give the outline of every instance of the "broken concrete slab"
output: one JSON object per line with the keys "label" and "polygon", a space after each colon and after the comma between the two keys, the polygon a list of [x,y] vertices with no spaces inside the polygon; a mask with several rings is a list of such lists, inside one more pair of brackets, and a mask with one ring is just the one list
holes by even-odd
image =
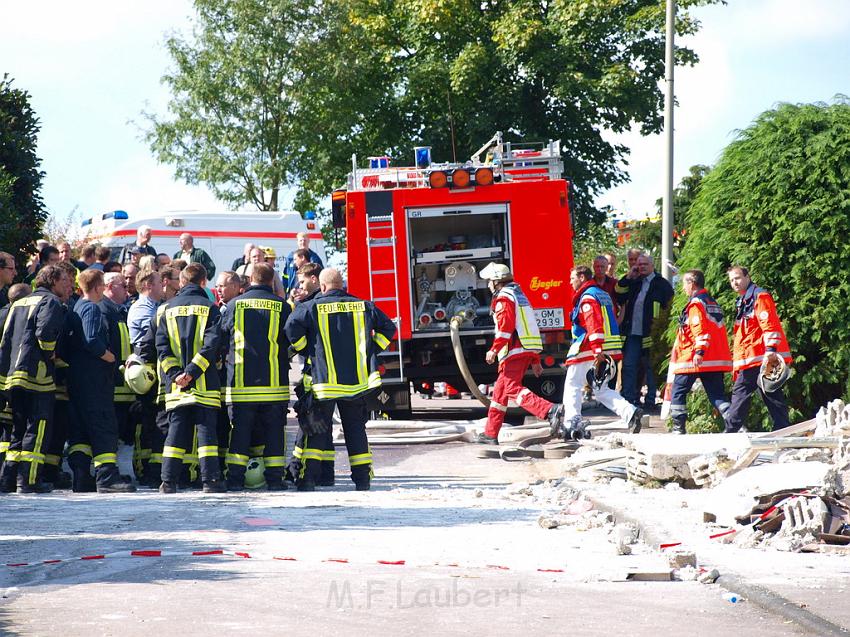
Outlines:
{"label": "broken concrete slab", "polygon": [[765,464],[746,468],[727,478],[711,490],[706,502],[704,512],[715,516],[718,524],[732,527],[736,525],[736,518],[748,515],[761,496],[779,492],[785,490],[803,490],[809,488],[822,488],[827,484],[832,466],[822,462],[801,462],[799,463]]}
{"label": "broken concrete slab", "polygon": [[704,486],[711,487],[717,484],[725,478],[735,461],[730,459],[725,449],[699,456],[689,461],[688,465],[693,481],[699,486]]}
{"label": "broken concrete slab", "polygon": [[819,497],[798,497],[790,500],[782,505],[784,517],[779,533],[786,535],[803,535],[810,534],[816,537],[822,533],[830,517],[828,505]]}
{"label": "broken concrete slab", "polygon": [[624,437],[624,445],[631,451],[627,466],[629,478],[637,482],[646,482],[650,480],[687,482],[693,480],[688,462],[700,456],[721,451],[732,457],[737,457],[750,447],[749,437],[745,434],[696,434],[681,436],[632,436]]}

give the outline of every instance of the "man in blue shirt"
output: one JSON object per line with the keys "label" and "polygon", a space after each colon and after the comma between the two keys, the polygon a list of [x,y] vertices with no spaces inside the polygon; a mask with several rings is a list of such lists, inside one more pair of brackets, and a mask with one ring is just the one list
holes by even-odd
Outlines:
{"label": "man in blue shirt", "polygon": [[297,283],[297,273],[299,265],[295,265],[295,256],[300,250],[307,250],[307,259],[302,264],[308,262],[316,263],[323,269],[324,265],[318,254],[309,248],[310,240],[308,234],[304,232],[299,232],[296,236],[297,244],[298,248],[287,256],[283,275],[285,279],[284,283],[287,288],[287,297],[289,292]]}
{"label": "man in blue shirt", "polygon": [[159,273],[154,271],[145,271],[137,275],[136,282],[136,287],[139,293],[139,298],[131,306],[128,313],[127,320],[131,344],[135,347],[150,327],[151,321],[162,298],[163,288]]}

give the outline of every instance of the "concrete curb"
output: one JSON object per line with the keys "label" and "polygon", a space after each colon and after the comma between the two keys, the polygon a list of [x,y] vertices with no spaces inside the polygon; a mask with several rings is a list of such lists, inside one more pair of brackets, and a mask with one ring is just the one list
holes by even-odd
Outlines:
{"label": "concrete curb", "polygon": [[[744,577],[732,571],[727,571],[719,577],[716,583],[726,590],[737,594],[742,598],[762,608],[768,612],[782,617],[795,623],[805,629],[820,635],[850,636],[850,629],[842,627],[821,616],[800,607],[793,602],[775,592],[761,586],[747,583]],[[658,547],[664,542],[641,520],[596,498],[583,494],[598,510],[612,514],[617,522],[624,522],[633,525],[639,532],[639,537],[650,546]]]}

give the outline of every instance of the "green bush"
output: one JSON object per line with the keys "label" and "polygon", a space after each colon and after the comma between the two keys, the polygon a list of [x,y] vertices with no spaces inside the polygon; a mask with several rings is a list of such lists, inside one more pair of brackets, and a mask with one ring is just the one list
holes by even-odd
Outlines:
{"label": "green bush", "polygon": [[[707,288],[724,308],[731,336],[735,297],[728,285],[726,269],[735,263],[749,268],[753,281],[773,294],[790,344],[796,373],[785,390],[795,419],[812,416],[826,401],[850,394],[850,324],[848,317],[850,240],[850,103],[843,97],[834,104],[781,105],[762,114],[726,148],[714,169],[705,177],[688,215],[689,234],[679,265],[682,270],[698,268],[706,273]],[[765,418],[757,396],[750,420],[754,427]],[[678,298],[675,306],[681,309],[684,299]]]}

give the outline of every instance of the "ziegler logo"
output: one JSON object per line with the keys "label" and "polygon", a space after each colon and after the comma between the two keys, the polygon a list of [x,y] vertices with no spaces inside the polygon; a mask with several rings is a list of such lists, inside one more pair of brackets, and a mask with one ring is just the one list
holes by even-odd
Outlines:
{"label": "ziegler logo", "polygon": [[564,280],[541,280],[536,276],[531,280],[530,289],[533,290],[547,290],[551,288],[556,288],[561,286]]}

